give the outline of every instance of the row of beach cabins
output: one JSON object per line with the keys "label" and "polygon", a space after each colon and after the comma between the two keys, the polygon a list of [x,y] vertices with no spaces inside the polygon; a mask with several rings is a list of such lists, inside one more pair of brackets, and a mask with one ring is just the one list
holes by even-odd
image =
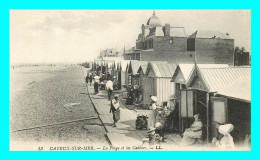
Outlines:
{"label": "row of beach cabins", "polygon": [[150,104],[150,96],[157,96],[159,105],[168,101],[170,96],[176,96],[177,106],[176,106],[178,121],[178,131],[181,135],[187,127],[188,128],[193,121],[193,116],[198,112],[203,118],[202,120],[204,125],[203,130],[205,141],[210,142],[217,133],[215,127],[216,122],[224,124],[229,123],[233,124],[235,127],[233,134],[235,143],[242,143],[246,136],[251,136],[251,66],[230,66],[226,64],[175,64],[164,61],[154,61],[118,60],[99,60],[92,63],[92,68],[96,68],[98,66],[107,73],[108,72],[117,80],[120,87],[125,84],[138,85],[140,88],[142,96],[142,104]]}

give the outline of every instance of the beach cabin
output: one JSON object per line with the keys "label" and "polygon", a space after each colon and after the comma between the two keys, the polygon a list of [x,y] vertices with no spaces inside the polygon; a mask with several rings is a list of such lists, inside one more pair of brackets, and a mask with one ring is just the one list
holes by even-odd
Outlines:
{"label": "beach cabin", "polygon": [[163,102],[167,102],[171,96],[175,95],[175,84],[171,82],[171,79],[175,71],[177,66],[176,64],[172,64],[165,62],[149,62],[147,67],[146,74],[146,78],[147,76],[145,83],[146,83],[144,89],[144,101],[149,101],[150,97],[150,95],[157,96],[159,105],[162,105]]}
{"label": "beach cabin", "polygon": [[132,77],[130,76],[132,76],[130,72],[129,74],[130,70],[129,72],[130,68],[130,64],[134,62],[137,62],[137,60],[130,60],[127,66],[126,71],[125,77],[125,81],[127,85],[130,84],[132,84]]}
{"label": "beach cabin", "polygon": [[119,61],[115,61],[115,67],[114,76],[118,83],[118,89],[121,89],[121,82],[120,67],[120,62]]}
{"label": "beach cabin", "polygon": [[185,128],[188,128],[193,121],[193,115],[199,113],[202,117],[202,121],[204,125],[203,130],[203,138],[209,142],[211,142],[212,138],[215,136],[217,131],[215,126],[216,122],[221,123],[231,123],[235,126],[235,130],[232,133],[235,142],[241,141],[246,135],[251,134],[250,132],[251,124],[250,126],[251,96],[250,92],[251,90],[251,85],[250,81],[251,77],[251,67],[216,66],[208,65],[208,67],[204,65],[195,65],[195,66],[187,83],[186,82],[187,89],[180,89],[180,106],[179,117],[180,133],[184,132]]}
{"label": "beach cabin", "polygon": [[[249,72],[251,72],[251,67],[250,70],[245,71],[243,71],[248,73],[248,75],[239,78],[231,83],[224,89],[223,89],[217,92],[215,96],[211,98],[211,107],[214,114],[213,113],[212,121],[219,121],[225,123],[230,123],[234,125],[235,127],[234,132],[233,130],[232,135],[236,144],[243,144],[246,136],[249,135],[251,136],[251,76]],[[221,108],[224,110],[219,110],[219,108]],[[220,113],[223,116],[219,116]],[[215,134],[215,132],[212,133]]]}
{"label": "beach cabin", "polygon": [[[172,78],[172,82],[176,82],[176,87],[177,105],[179,105],[178,110],[179,108],[179,131],[181,135],[184,131],[186,127],[187,129],[189,126],[193,121],[193,115],[197,113],[200,113],[204,118],[202,122],[207,123],[206,117],[207,113],[207,108],[204,106],[207,106],[207,102],[206,99],[209,98],[206,93],[202,92],[201,93],[201,88],[196,90],[190,86],[191,81],[195,80],[197,79],[192,79],[197,76],[197,69],[200,68],[225,68],[230,67],[226,64],[179,64]],[[203,134],[207,132],[207,128],[205,126]],[[204,139],[208,139],[206,135],[204,135]],[[198,98],[198,95],[202,97]],[[199,84],[202,82],[198,82]]]}
{"label": "beach cabin", "polygon": [[119,62],[119,67],[120,65],[119,70],[120,77],[119,75],[120,78],[118,79],[120,79],[119,82],[121,85],[121,86],[127,84],[126,79],[128,64],[131,62],[127,60],[123,60]]}
{"label": "beach cabin", "polygon": [[111,61],[105,61],[107,65],[108,69],[107,67],[107,70],[111,76],[112,74],[112,70],[114,62],[115,61],[109,60]]}
{"label": "beach cabin", "polygon": [[140,81],[139,77],[139,73],[137,72],[140,66],[143,65],[147,65],[148,63],[148,61],[130,61],[130,63],[128,69],[128,83],[131,83],[132,86],[137,85],[139,86],[140,84],[139,79]]}
{"label": "beach cabin", "polygon": [[188,81],[193,69],[194,69],[194,64],[178,64],[178,65],[175,71],[171,80],[171,82],[174,82],[175,84],[175,89],[177,100],[179,99],[179,90],[182,89],[186,89],[187,87],[186,85],[187,81]]}

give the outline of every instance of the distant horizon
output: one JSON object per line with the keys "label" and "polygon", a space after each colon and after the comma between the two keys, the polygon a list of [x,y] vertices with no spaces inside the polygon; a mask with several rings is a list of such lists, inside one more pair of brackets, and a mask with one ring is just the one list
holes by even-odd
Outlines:
{"label": "distant horizon", "polygon": [[[22,63],[18,63],[8,64],[11,66],[26,65],[51,65],[52,64],[57,65],[57,64],[61,65],[65,64],[64,65],[70,64],[85,63],[83,62],[27,62],[29,63],[25,62],[20,62]],[[86,60],[85,62],[87,62]]]}

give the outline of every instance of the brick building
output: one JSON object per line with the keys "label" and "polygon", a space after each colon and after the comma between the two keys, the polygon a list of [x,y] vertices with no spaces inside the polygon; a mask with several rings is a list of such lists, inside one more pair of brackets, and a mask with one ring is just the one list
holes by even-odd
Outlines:
{"label": "brick building", "polygon": [[197,63],[224,63],[233,64],[234,39],[229,38],[227,34],[224,34],[220,32],[208,31],[197,31],[189,37],[187,37],[184,27],[175,27],[168,24],[162,25],[160,19],[156,16],[154,11],[152,16],[148,19],[147,23],[141,26],[142,32],[138,36],[136,43],[136,47],[134,47],[129,51],[124,53],[124,59],[129,60],[152,61],[167,61],[173,63],[193,63],[195,58],[195,53],[196,51]]}
{"label": "brick building", "polygon": [[229,38],[228,33],[225,34],[221,32],[213,31],[202,30],[198,30],[190,36],[188,37],[187,44],[187,50],[190,51],[195,51],[196,53],[197,62],[200,63],[212,63],[216,64],[220,63],[233,64],[234,52],[234,39]]}

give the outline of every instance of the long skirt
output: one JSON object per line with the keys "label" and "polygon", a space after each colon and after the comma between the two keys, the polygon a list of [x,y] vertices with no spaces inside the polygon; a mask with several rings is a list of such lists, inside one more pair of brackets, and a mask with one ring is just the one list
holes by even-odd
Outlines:
{"label": "long skirt", "polygon": [[98,92],[98,83],[96,81],[94,84],[94,88],[96,95]]}
{"label": "long skirt", "polygon": [[153,110],[149,110],[148,113],[148,124],[147,129],[149,129],[149,127],[152,127],[150,126],[154,127],[155,125],[156,119],[155,114]]}
{"label": "long skirt", "polygon": [[180,145],[186,146],[189,145],[193,144],[197,138],[201,138],[202,132],[203,131],[192,132],[194,131],[188,131],[190,132],[185,131],[183,135],[182,141],[181,141]]}
{"label": "long skirt", "polygon": [[115,123],[119,120],[120,120],[120,110],[115,110],[117,111],[113,111],[113,119]]}

